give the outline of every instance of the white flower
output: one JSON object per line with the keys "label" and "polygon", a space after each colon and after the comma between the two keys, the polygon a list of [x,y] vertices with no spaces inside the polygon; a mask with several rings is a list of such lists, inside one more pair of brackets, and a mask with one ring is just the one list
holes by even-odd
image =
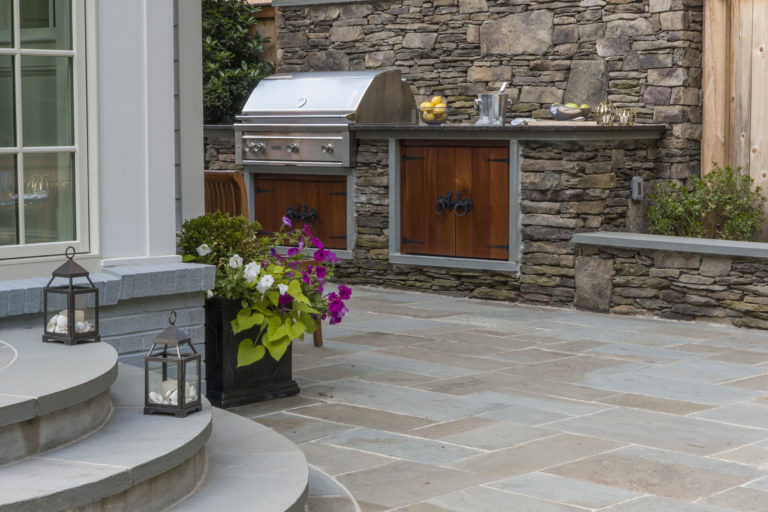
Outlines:
{"label": "white flower", "polygon": [[243,265],[243,261],[242,257],[237,254],[235,254],[230,258],[228,263],[230,267],[234,269],[239,268]]}
{"label": "white flower", "polygon": [[269,290],[273,283],[274,283],[274,279],[272,275],[266,274],[259,281],[257,285],[257,290],[262,294]]}
{"label": "white flower", "polygon": [[203,257],[211,253],[212,249],[206,244],[204,243],[197,247],[196,252],[197,252],[199,256]]}
{"label": "white flower", "polygon": [[288,285],[282,284],[277,284],[280,295],[284,295],[288,290]]}
{"label": "white flower", "polygon": [[212,290],[207,290],[206,292],[206,296],[208,299],[212,299],[214,296],[214,294]]}
{"label": "white flower", "polygon": [[261,271],[261,265],[255,262],[250,262],[245,266],[244,271],[244,276],[248,283],[251,283],[257,280],[259,275]]}

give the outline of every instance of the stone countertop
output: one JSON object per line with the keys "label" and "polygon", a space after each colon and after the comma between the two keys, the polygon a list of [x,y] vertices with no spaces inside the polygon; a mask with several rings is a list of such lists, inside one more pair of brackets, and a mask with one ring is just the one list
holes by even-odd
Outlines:
{"label": "stone countertop", "polygon": [[531,121],[527,124],[515,126],[508,124],[504,126],[480,126],[469,124],[422,125],[412,124],[351,124],[350,128],[358,139],[472,139],[478,140],[501,139],[530,140],[611,140],[642,139],[649,140],[660,139],[669,126],[662,124],[638,124],[631,126],[598,126],[595,122],[583,121]]}

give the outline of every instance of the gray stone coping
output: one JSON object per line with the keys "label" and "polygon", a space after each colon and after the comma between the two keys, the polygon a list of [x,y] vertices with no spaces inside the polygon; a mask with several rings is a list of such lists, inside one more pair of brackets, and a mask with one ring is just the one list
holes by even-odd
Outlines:
{"label": "gray stone coping", "polygon": [[306,459],[302,451],[286,438],[270,429],[256,422],[219,409],[213,409],[213,433],[206,446],[208,457],[208,471],[205,479],[194,494],[171,509],[181,512],[208,512],[221,509],[222,504],[226,504],[226,510],[258,510],[262,512],[302,512],[308,489],[309,470]]}
{"label": "gray stone coping", "polygon": [[[67,510],[83,506],[123,492],[141,482],[163,474],[177,467],[201,450],[210,436],[212,425],[212,409],[206,400],[203,409],[184,418],[143,414],[143,370],[120,365],[119,376],[112,389],[112,399],[115,410],[108,422],[96,432],[71,444],[19,462],[0,467],[0,510]],[[171,495],[177,492],[173,486],[167,486],[162,492]]]}
{"label": "gray stone coping", "polygon": [[760,259],[768,259],[768,244],[765,243],[668,236],[636,233],[612,232],[576,233],[572,238],[572,242],[578,245],[605,246],[611,247],[654,250],[740,257],[748,257]]}
{"label": "gray stone coping", "polygon": [[42,329],[42,328],[0,330],[0,338],[17,352],[14,362],[0,371],[0,427],[25,421],[64,410],[82,403],[108,390],[117,377],[117,352],[107,343],[87,343],[71,346],[55,343],[45,343],[41,341]]}
{"label": "gray stone coping", "polygon": [[522,140],[649,140],[660,139],[668,127],[664,124],[638,124],[631,126],[599,126],[595,124],[579,124],[565,123],[561,125],[550,123],[532,124],[524,126],[515,126],[507,125],[502,127],[482,126],[468,124],[429,126],[406,124],[352,124],[350,128],[358,139],[446,139],[507,140],[511,139]]}
{"label": "gray stone coping", "polygon": [[[165,263],[167,264],[125,265],[104,268],[102,272],[90,274],[90,278],[99,290],[99,301],[101,306],[116,305],[119,301],[137,298],[203,291],[214,287],[215,279],[215,266],[190,263]],[[0,318],[25,314],[41,313],[43,309],[43,289],[49,281],[50,277],[4,281],[0,282]]]}

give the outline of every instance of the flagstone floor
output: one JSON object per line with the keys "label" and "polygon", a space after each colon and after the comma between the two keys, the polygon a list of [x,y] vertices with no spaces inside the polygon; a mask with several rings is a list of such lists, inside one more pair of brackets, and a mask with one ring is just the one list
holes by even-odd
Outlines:
{"label": "flagstone floor", "polygon": [[311,512],[380,511],[436,512],[453,511],[575,512],[580,511],[637,512],[764,512],[768,510],[768,333],[716,325],[614,316],[569,310],[532,307],[355,286],[349,314],[339,326],[324,326],[325,346],[315,349],[310,341],[294,344],[294,375],[302,388],[299,396],[229,409],[281,432],[303,450],[312,468],[309,505]]}

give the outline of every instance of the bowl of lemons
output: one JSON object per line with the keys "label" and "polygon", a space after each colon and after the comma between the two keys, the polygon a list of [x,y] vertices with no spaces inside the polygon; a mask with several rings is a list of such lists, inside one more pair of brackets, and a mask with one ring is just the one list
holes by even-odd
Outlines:
{"label": "bowl of lemons", "polygon": [[419,114],[421,121],[428,125],[439,125],[446,121],[447,115],[450,110],[445,99],[440,95],[432,97],[431,101],[426,101],[421,103],[418,108]]}
{"label": "bowl of lemons", "polygon": [[583,120],[589,115],[591,106],[583,102],[581,105],[574,103],[567,103],[565,104],[553,103],[549,109],[555,120],[561,121],[568,120]]}

